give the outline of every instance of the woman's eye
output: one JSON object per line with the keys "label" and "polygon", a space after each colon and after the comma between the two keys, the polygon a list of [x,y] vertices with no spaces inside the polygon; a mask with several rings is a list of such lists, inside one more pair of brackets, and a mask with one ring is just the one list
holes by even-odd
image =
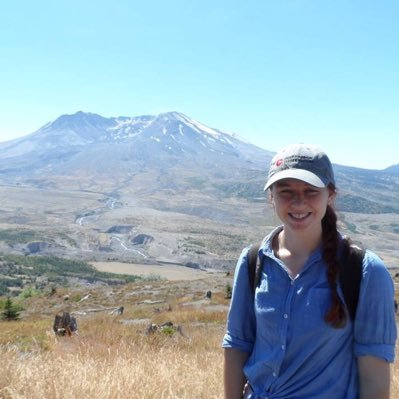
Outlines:
{"label": "woman's eye", "polygon": [[282,190],[278,193],[282,196],[292,196],[293,194],[293,192],[289,190]]}
{"label": "woman's eye", "polygon": [[298,193],[292,190],[288,189],[281,189],[283,190],[278,191],[278,195],[279,195],[284,198],[290,198],[295,196],[302,197],[300,196],[309,197],[313,197],[318,195],[320,191],[312,189],[306,190],[301,193]]}

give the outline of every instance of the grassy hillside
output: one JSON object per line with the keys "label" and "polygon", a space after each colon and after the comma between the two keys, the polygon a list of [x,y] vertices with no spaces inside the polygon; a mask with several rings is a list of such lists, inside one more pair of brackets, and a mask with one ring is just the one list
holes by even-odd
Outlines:
{"label": "grassy hillside", "polygon": [[[223,399],[222,374],[223,354],[220,344],[223,336],[229,300],[225,296],[233,278],[223,273],[208,274],[204,279],[193,281],[158,281],[148,282],[138,281],[123,285],[105,286],[71,285],[67,287],[59,287],[53,295],[40,294],[33,297],[13,299],[14,303],[25,310],[21,311],[21,321],[0,322],[0,354],[4,371],[0,374],[0,397],[6,399],[78,398],[115,399],[127,398],[166,399]],[[67,310],[76,316],[78,324],[78,334],[71,337],[56,337],[51,329],[54,315],[61,310]],[[394,366],[392,399],[399,397],[399,358]],[[152,324],[160,325],[168,321],[173,323],[173,327],[147,335],[147,327]],[[114,315],[111,310],[124,305],[124,314]],[[212,292],[211,298],[206,297],[207,290]]]}

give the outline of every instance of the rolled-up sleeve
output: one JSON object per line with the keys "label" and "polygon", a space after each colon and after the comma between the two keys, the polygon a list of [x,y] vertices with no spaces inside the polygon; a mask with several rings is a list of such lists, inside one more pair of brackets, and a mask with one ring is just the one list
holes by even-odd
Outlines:
{"label": "rolled-up sleeve", "polygon": [[222,347],[227,348],[234,348],[246,352],[251,352],[253,348],[255,337],[255,331],[254,298],[249,282],[248,273],[248,257],[249,247],[243,250],[237,263],[232,290],[232,295],[227,320],[226,332],[222,343]]}
{"label": "rolled-up sleeve", "polygon": [[389,362],[393,362],[395,357],[395,344],[397,337],[397,331],[394,307],[394,287],[392,278],[380,258],[371,252],[367,251],[364,259],[363,272],[359,301],[354,328],[354,335],[355,341],[354,352],[355,356],[373,356],[384,359]]}

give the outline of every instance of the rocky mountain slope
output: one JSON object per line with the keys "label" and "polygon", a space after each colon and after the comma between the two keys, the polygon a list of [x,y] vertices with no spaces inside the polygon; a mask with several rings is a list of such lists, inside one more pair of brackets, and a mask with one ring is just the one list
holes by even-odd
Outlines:
{"label": "rocky mountain slope", "polygon": [[[0,144],[0,195],[3,200],[0,206],[0,252],[49,254],[86,259],[171,262],[194,266],[232,264],[243,245],[257,239],[276,222],[263,189],[266,173],[273,153],[257,147],[235,135],[211,128],[180,113],[174,112],[146,116],[106,118],[96,114],[79,112],[73,115],[63,115],[28,136]],[[399,173],[395,165],[383,171],[370,170],[334,165],[339,189],[338,209],[344,218],[343,228],[371,243],[382,245],[393,260],[396,255],[394,243],[399,233]]]}
{"label": "rocky mountain slope", "polygon": [[145,170],[172,168],[176,166],[180,168],[188,168],[201,173],[201,168],[211,172],[216,166],[221,168],[244,165],[247,161],[262,167],[272,154],[234,136],[208,127],[181,114],[174,112],[151,116],[105,118],[98,115],[79,112],[73,115],[63,115],[53,122],[46,125],[31,135],[12,141],[0,144],[0,171],[3,178],[8,176],[23,178],[39,176],[46,177],[65,175],[79,176],[89,173],[93,176],[100,174],[124,175],[128,172],[135,173]]}
{"label": "rocky mountain slope", "polygon": [[[147,176],[143,185],[159,189],[201,188],[207,192],[251,198],[262,196],[262,186],[272,153],[257,147],[236,136],[206,126],[180,113],[173,112],[152,116],[105,118],[96,114],[78,112],[73,115],[63,115],[30,135],[0,144],[0,182],[12,184],[18,183],[39,187],[65,188],[113,191],[128,180],[139,174]],[[396,165],[383,171],[367,170],[335,165],[338,184],[344,194],[338,208],[348,211],[371,213],[399,212],[399,201],[394,201],[399,192],[399,173]]]}

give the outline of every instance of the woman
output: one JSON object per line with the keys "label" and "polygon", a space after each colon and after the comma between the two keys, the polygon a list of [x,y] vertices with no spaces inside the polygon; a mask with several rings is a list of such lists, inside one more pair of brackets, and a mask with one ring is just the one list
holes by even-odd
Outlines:
{"label": "woman", "polygon": [[352,323],[345,305],[341,288],[337,282],[339,266],[337,260],[347,242],[337,231],[337,218],[332,206],[336,195],[335,183],[332,165],[326,154],[316,147],[300,144],[285,148],[273,158],[265,189],[270,189],[271,199],[282,225],[278,227],[265,238],[259,251],[262,273],[254,294],[251,289],[248,276],[248,247],[243,251],[238,262],[234,279],[233,292],[223,344],[225,351],[224,374],[225,399],[273,399],[389,399],[390,379],[390,364],[394,359],[396,335],[396,326],[393,305],[394,288],[390,275],[383,263],[373,252],[367,250],[362,265],[363,271],[356,317]]}

